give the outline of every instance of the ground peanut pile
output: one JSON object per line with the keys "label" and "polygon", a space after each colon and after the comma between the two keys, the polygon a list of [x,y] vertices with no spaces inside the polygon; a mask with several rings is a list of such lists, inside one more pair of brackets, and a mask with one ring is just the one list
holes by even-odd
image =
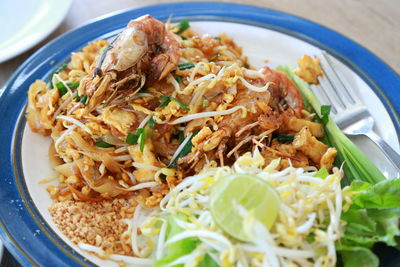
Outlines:
{"label": "ground peanut pile", "polygon": [[49,207],[49,211],[54,221],[62,232],[75,244],[84,243],[100,247],[109,254],[114,254],[133,255],[129,244],[130,240],[121,236],[128,228],[127,224],[120,220],[128,218],[132,218],[136,203],[133,199],[124,199],[120,198],[112,200],[106,200],[99,202],[84,202],[72,201],[58,202],[53,204]]}

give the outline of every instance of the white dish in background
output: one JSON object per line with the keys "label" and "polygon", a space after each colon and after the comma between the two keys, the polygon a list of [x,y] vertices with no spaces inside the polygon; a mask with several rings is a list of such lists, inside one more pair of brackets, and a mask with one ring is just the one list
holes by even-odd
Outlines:
{"label": "white dish in background", "polygon": [[[259,68],[265,65],[265,60],[268,60],[268,65],[274,68],[280,65],[292,64],[296,64],[296,60],[305,54],[316,54],[320,49],[306,42],[282,33],[258,27],[235,23],[225,22],[211,22],[191,22],[192,29],[200,33],[208,33],[212,35],[217,35],[221,33],[225,33],[235,41],[239,46],[243,47],[243,54],[248,57],[250,64],[255,67]],[[28,125],[24,129],[21,147],[21,155],[22,167],[27,188],[33,201],[46,222],[65,242],[94,263],[103,266],[118,266],[118,264],[108,261],[103,261],[82,251],[63,235],[52,220],[48,210],[49,206],[52,202],[45,188],[51,184],[39,184],[40,180],[54,176],[54,172],[50,165],[48,157],[48,148],[51,142],[51,138],[42,136],[31,131]],[[334,67],[345,76],[351,86],[357,89],[362,100],[369,109],[372,115],[376,120],[376,125],[377,131],[392,147],[398,151],[399,147],[398,138],[393,124],[388,113],[379,99],[363,80],[354,72],[343,64],[334,59]],[[381,168],[385,166],[386,161],[375,157],[371,159]]]}
{"label": "white dish in background", "polygon": [[0,33],[0,63],[12,58],[26,51],[36,45],[54,31],[64,18],[68,11],[71,4],[71,0],[0,0],[0,25],[2,25]]}

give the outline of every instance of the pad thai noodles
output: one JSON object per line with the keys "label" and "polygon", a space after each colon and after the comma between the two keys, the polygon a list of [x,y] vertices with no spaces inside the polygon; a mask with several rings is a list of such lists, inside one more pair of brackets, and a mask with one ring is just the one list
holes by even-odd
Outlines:
{"label": "pad thai noodles", "polygon": [[[46,187],[55,205],[70,204],[110,206],[121,200],[128,201],[131,209],[116,218],[125,224],[115,231],[116,237],[105,242],[101,232],[91,240],[72,239],[82,249],[94,253],[100,257],[137,266],[267,266],[335,266],[337,259],[335,245],[345,234],[342,213],[347,211],[352,203],[350,187],[341,188],[343,169],[334,166],[337,149],[325,141],[324,118],[306,105],[298,86],[286,73],[267,67],[256,69],[252,67],[233,40],[224,34],[216,36],[198,34],[191,29],[187,20],[178,24],[164,23],[148,15],[130,21],[124,30],[112,40],[97,40],[71,55],[70,61],[56,68],[47,81],[38,80],[29,87],[28,97],[27,120],[32,131],[50,137],[49,159],[57,175],[58,185]],[[240,221],[238,231],[231,231],[217,220],[223,213],[212,200],[235,194],[227,189],[215,189],[219,181],[238,174],[248,174],[249,184],[257,183],[276,200],[276,214],[274,218],[262,218],[254,212],[253,202],[226,203],[235,211],[231,221]],[[317,82],[316,76],[323,75],[317,60],[305,56],[299,60],[298,76],[309,82]],[[266,205],[265,214],[272,214],[271,205]],[[248,197],[243,183],[243,198]],[[241,237],[231,232],[241,232]]]}

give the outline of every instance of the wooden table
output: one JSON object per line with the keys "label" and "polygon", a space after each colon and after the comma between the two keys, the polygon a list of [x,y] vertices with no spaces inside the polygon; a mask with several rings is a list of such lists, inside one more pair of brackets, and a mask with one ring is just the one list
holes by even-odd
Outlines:
{"label": "wooden table", "polygon": [[[249,4],[278,10],[297,15],[321,24],[337,31],[356,41],[374,53],[389,65],[398,73],[400,73],[400,5],[399,0],[335,0],[335,1],[323,0],[245,0],[224,1],[231,2]],[[37,46],[25,53],[0,65],[0,89],[10,76],[18,67],[22,63],[33,53],[42,46],[56,37],[65,32],[81,25],[92,19],[102,15],[122,9],[126,9],[161,3],[172,2],[180,2],[182,1],[148,0],[118,0],[114,1],[100,0],[74,0],[70,9],[65,19],[55,32]]]}
{"label": "wooden table", "polygon": [[[274,9],[300,16],[321,24],[337,31],[356,41],[374,53],[389,65],[398,73],[400,73],[400,9],[399,0],[336,0],[332,1],[328,0],[247,0],[236,0],[232,1],[225,1],[252,5]],[[151,0],[118,0],[114,1],[106,0],[74,0],[70,9],[65,19],[55,32],[38,45],[27,52],[4,63],[0,64],[0,89],[10,76],[18,67],[22,63],[33,53],[42,46],[56,37],[69,30],[79,26],[96,17],[122,9],[127,9],[149,5],[170,2],[182,2],[180,1]],[[7,253],[2,262],[2,266],[14,266],[18,264],[10,262],[10,258]]]}

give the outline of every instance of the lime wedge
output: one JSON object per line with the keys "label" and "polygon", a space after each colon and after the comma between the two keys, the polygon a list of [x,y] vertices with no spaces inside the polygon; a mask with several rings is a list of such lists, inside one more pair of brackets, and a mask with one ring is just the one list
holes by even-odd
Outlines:
{"label": "lime wedge", "polygon": [[255,175],[243,174],[235,174],[222,178],[213,185],[210,198],[210,207],[211,213],[218,226],[222,228],[228,234],[237,239],[244,241],[250,241],[248,235],[244,232],[243,223],[243,218],[239,213],[238,205],[244,207],[248,212],[252,211],[257,220],[264,224],[269,230],[273,224],[277,216],[279,207],[279,197],[277,191],[265,181]]}

